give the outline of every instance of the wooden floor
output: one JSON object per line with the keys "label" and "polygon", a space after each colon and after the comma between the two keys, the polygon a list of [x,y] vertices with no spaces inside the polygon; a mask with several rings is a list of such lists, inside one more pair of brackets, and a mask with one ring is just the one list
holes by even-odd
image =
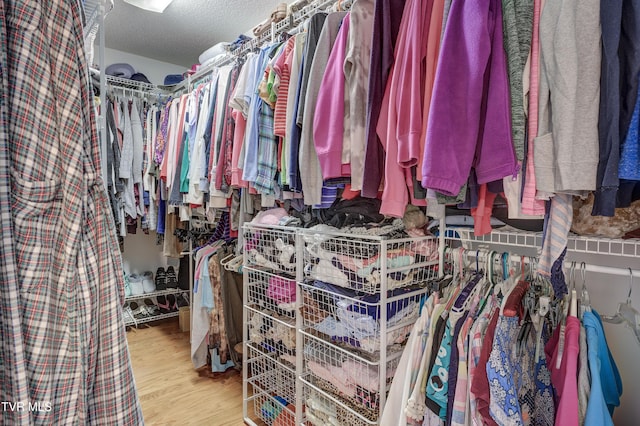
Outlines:
{"label": "wooden floor", "polygon": [[200,376],[194,369],[190,356],[189,333],[180,332],[177,318],[155,322],[148,326],[143,325],[138,329],[131,329],[127,333],[134,374],[145,420],[147,426],[193,425],[202,426],[232,426],[243,425],[242,406],[242,375],[233,369],[213,378]]}

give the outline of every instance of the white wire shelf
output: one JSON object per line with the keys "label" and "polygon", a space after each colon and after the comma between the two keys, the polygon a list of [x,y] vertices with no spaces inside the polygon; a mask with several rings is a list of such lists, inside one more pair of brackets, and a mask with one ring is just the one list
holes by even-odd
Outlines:
{"label": "white wire shelf", "polygon": [[113,0],[85,0],[84,5],[85,22],[84,29],[84,35],[85,39],[91,34],[95,34],[98,30],[99,20],[99,16],[101,12],[101,7],[105,7],[107,14],[113,7]]}
{"label": "white wire shelf", "polygon": [[106,80],[108,84],[114,86],[146,92],[151,92],[158,89],[155,85],[148,83],[143,82],[114,76],[110,75],[106,75]]}
{"label": "white wire shelf", "polygon": [[129,301],[138,300],[155,297],[175,294],[179,294],[184,293],[190,290],[176,289],[166,289],[168,290],[157,291],[149,293],[145,293],[140,295],[134,295],[126,297],[124,301]]}
{"label": "white wire shelf", "polygon": [[134,320],[125,315],[125,326],[138,326],[142,324],[154,321],[171,318],[178,317],[179,315],[179,311],[169,312],[170,313],[156,315],[145,317],[139,319],[137,318]]}
{"label": "white wire shelf", "polygon": [[[516,230],[512,228],[506,229],[494,229],[490,234],[476,237],[471,229],[465,228],[447,228],[447,238],[467,242],[471,242],[483,244],[495,244],[499,245],[524,247],[534,249],[539,249],[542,245],[542,233],[536,233]],[[568,238],[567,248],[568,252],[599,255],[633,257],[640,257],[640,239],[613,239],[601,237],[585,237],[572,234]],[[455,232],[457,235],[451,235]]]}

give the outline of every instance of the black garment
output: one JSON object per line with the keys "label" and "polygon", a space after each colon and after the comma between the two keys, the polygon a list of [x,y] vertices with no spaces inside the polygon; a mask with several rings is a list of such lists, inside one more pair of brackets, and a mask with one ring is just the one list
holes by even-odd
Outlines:
{"label": "black garment", "polygon": [[296,124],[301,127],[302,125],[304,114],[304,99],[306,99],[306,95],[311,67],[317,46],[317,43],[327,16],[327,13],[317,13],[310,18],[307,31],[306,44],[303,57],[304,61],[299,92],[299,98],[301,101],[296,116]]}
{"label": "black garment", "polygon": [[339,228],[351,225],[363,225],[371,223],[378,223],[384,220],[384,216],[379,213],[381,202],[379,199],[372,199],[357,197],[351,200],[336,200],[330,208],[323,210],[321,214],[323,223]]}
{"label": "black garment", "polygon": [[[189,291],[190,274],[189,263],[190,256],[181,256],[180,260],[178,272],[178,287],[182,290]],[[193,260],[191,271],[195,271],[195,259]]]}
{"label": "black garment", "polygon": [[[239,369],[242,364],[241,356],[235,351],[235,346],[243,341],[243,278],[242,274],[228,270],[221,266],[221,294],[224,312],[224,319],[230,354],[232,360]],[[233,251],[230,249],[219,256],[220,260],[229,254]]]}
{"label": "black garment", "polygon": [[640,0],[624,0],[616,2],[601,0],[602,55],[601,70],[600,109],[598,126],[599,130],[599,159],[593,215],[613,216],[615,214],[616,200],[619,184],[618,171],[621,141],[626,137],[638,94],[638,76],[640,72]]}
{"label": "black garment", "polygon": [[[376,128],[379,117],[386,84],[394,58],[395,45],[399,31],[406,0],[375,0],[373,32],[371,50],[369,90],[368,95],[367,128],[365,160],[367,167],[376,168],[380,171],[384,171],[384,151],[376,132]],[[382,176],[382,172],[366,175],[363,183],[362,196],[376,199]]]}

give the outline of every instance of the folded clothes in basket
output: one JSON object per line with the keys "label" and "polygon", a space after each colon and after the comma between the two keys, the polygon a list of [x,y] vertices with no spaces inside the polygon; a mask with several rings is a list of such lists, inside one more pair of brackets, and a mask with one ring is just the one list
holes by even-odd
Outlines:
{"label": "folded clothes in basket", "polygon": [[[307,365],[309,369],[313,374],[331,385],[340,393],[356,401],[361,402],[366,408],[376,409],[379,397],[378,392],[380,386],[379,370],[378,366],[373,366],[351,359],[343,362],[342,366],[338,367],[328,364],[319,363],[314,361],[307,361]],[[387,368],[387,379],[392,379],[395,372],[395,367],[391,368]]]}
{"label": "folded clothes in basket", "polygon": [[312,390],[309,397],[305,401],[306,408],[305,413],[308,422],[309,422],[315,426],[338,426],[341,424],[338,420],[337,415],[336,405],[328,403],[327,399],[314,390]]}
{"label": "folded clothes in basket", "polygon": [[[311,278],[327,282],[338,286],[372,292],[378,288],[382,280],[379,269],[374,269],[365,277],[360,277],[354,272],[344,267],[337,259],[333,258],[332,260],[320,259],[318,263],[309,269]],[[387,274],[387,284],[388,288],[397,288],[411,284],[414,278],[414,270],[407,273],[401,272],[395,272]]]}
{"label": "folded clothes in basket", "polygon": [[[314,280],[313,286],[325,291],[318,293],[318,297],[323,299],[323,301],[341,309],[368,316],[376,322],[380,316],[380,294],[365,294],[352,290],[333,285],[319,280]],[[387,320],[391,321],[400,311],[405,318],[408,314],[405,308],[412,306],[419,301],[420,297],[414,292],[418,289],[414,287],[405,287],[391,290],[387,292],[387,298],[401,297],[393,302],[388,302],[386,308],[387,316]],[[407,296],[402,298],[403,294]],[[330,305],[328,309],[333,308]]]}
{"label": "folded clothes in basket", "polygon": [[284,303],[286,304],[295,302],[296,298],[296,287],[295,280],[277,276],[271,276],[269,279],[267,291],[267,296],[274,300],[278,304]]}

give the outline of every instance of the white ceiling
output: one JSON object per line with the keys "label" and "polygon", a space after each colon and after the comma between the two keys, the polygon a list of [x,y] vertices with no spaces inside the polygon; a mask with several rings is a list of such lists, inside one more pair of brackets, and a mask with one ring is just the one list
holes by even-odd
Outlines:
{"label": "white ceiling", "polygon": [[174,0],[162,14],[145,11],[130,5],[121,0],[115,0],[114,8],[106,17],[105,27],[106,47],[187,67],[198,62],[198,56],[208,48],[219,42],[226,41],[234,41],[240,33],[249,33],[254,26],[266,19],[282,0]]}

